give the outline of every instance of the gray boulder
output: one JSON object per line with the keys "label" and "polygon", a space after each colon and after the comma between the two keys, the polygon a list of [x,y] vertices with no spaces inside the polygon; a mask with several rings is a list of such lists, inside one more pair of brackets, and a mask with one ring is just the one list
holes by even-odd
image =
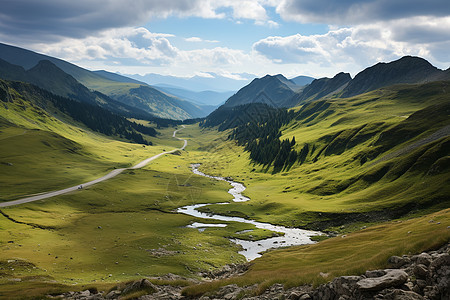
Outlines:
{"label": "gray boulder", "polygon": [[399,286],[405,283],[408,278],[408,274],[402,270],[396,269],[387,269],[384,276],[373,278],[367,278],[359,280],[356,284],[361,291],[378,291],[387,288]]}

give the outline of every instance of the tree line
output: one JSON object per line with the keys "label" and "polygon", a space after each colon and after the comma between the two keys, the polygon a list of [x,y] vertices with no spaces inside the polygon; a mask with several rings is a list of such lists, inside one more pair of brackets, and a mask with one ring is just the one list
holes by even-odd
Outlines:
{"label": "tree line", "polygon": [[246,124],[242,124],[234,128],[228,138],[236,140],[239,145],[244,146],[246,151],[250,152],[250,158],[252,161],[267,167],[273,166],[274,172],[278,172],[284,169],[290,168],[298,159],[298,152],[293,148],[296,143],[294,136],[291,140],[288,139],[280,140],[281,134],[280,128],[289,123],[294,117],[294,112],[283,109],[276,109],[275,113],[267,116],[261,120],[252,120]]}
{"label": "tree line", "polygon": [[290,122],[297,115],[292,111],[286,109],[276,108],[260,103],[252,103],[233,107],[221,107],[209,115],[199,126],[210,127],[218,126],[218,131],[223,131],[227,129],[234,128],[228,138],[236,141],[238,145],[245,147],[245,151],[250,152],[250,159],[254,162],[267,167],[273,166],[274,172],[278,172],[284,169],[289,168],[298,160],[300,154],[293,148],[296,143],[295,138],[280,140],[282,127]]}
{"label": "tree line", "polygon": [[15,90],[26,99],[32,99],[38,105],[45,110],[49,110],[48,104],[51,103],[53,107],[70,117],[74,120],[83,124],[92,130],[110,136],[117,136],[140,144],[151,145],[151,142],[145,140],[142,134],[152,136],[156,136],[157,132],[154,128],[148,127],[132,122],[121,116],[115,114],[101,107],[59,96],[33,85],[20,82],[10,81],[5,81]]}

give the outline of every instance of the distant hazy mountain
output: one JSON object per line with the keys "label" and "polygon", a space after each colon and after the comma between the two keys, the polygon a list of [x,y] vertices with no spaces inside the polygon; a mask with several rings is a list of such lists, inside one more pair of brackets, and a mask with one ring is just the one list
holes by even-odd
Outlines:
{"label": "distant hazy mountain", "polygon": [[310,84],[315,78],[307,76],[298,76],[289,80],[299,86],[304,86]]}
{"label": "distant hazy mountain", "polygon": [[103,70],[98,70],[96,71],[92,71],[92,72],[105,78],[109,80],[115,81],[118,82],[128,83],[145,84],[145,83],[119,74],[110,72]]}
{"label": "distant hazy mountain", "polygon": [[304,103],[304,102],[316,100],[326,96],[334,94],[343,90],[351,80],[350,74],[346,73],[340,73],[331,78],[322,78],[314,80],[302,90],[295,95],[293,97],[290,101],[289,106],[295,106]]}
{"label": "distant hazy mountain", "polygon": [[180,88],[198,92],[207,91],[225,92],[230,91],[236,91],[243,87],[256,77],[256,76],[249,74],[238,74],[245,80],[238,80],[218,75],[214,73],[209,73],[210,77],[195,76],[191,78],[178,77],[155,74],[147,74],[143,76],[135,74],[133,75],[127,74],[126,76],[146,83],[153,86],[163,86]]}
{"label": "distant hazy mountain", "polygon": [[91,91],[68,74],[63,71],[51,62],[47,60],[43,60],[31,69],[27,70],[20,66],[14,65],[0,59],[0,78],[8,80],[21,81],[33,84],[57,95],[70,98],[78,101],[97,105],[114,112],[126,116],[147,117],[151,116],[144,112],[133,109],[132,107],[118,102],[100,93],[95,93]]}
{"label": "distant hazy mountain", "polygon": [[[174,96],[182,101],[173,100],[174,104],[181,107],[189,113],[190,117],[194,118],[206,116],[226,100],[226,99],[235,92],[215,92],[211,91],[197,92],[186,90],[179,88],[152,86],[150,87],[170,96]],[[134,83],[142,85],[148,85],[145,83],[134,79],[115,73],[102,70],[93,72],[110,80],[125,83]],[[193,103],[185,103],[189,101]]]}
{"label": "distant hazy mountain", "polygon": [[291,81],[287,79],[282,75],[271,76],[270,74],[263,77],[255,79],[249,84],[241,89],[234,95],[229,98],[224,105],[229,107],[252,103],[264,103],[273,107],[284,107],[289,99],[295,94],[295,90],[300,87],[296,85]]}
{"label": "distant hazy mountain", "polygon": [[417,83],[424,83],[439,80],[444,80],[447,73],[435,67],[424,59],[419,57],[405,56],[398,60],[388,63],[379,63],[360,72],[354,78],[343,91],[342,97],[350,97],[386,86],[404,83],[410,84]]}
{"label": "distant hazy mountain", "polygon": [[119,93],[112,95],[113,98],[119,101],[156,115],[163,118],[176,119],[185,119],[202,117],[207,115],[211,110],[208,106],[205,110],[200,106],[178,98],[170,96],[162,92],[147,85],[138,85],[134,87],[127,87],[119,91]]}
{"label": "distant hazy mountain", "polygon": [[[21,66],[23,70],[9,68],[8,78],[5,74],[0,74],[0,78],[30,82],[59,95],[87,102],[97,102],[97,104],[117,113],[121,113],[123,107],[129,107],[122,112],[129,114],[134,109],[134,115],[145,116],[150,114],[156,117],[178,119],[194,118],[206,116],[213,108],[206,106],[197,105],[159,91],[145,84],[130,78],[105,71],[99,71],[93,72],[59,59],[24,49],[0,43],[0,58],[13,65]],[[16,73],[26,74],[27,78],[23,77],[21,79],[10,77]],[[88,89],[102,92],[94,93]]]}
{"label": "distant hazy mountain", "polygon": [[222,92],[208,91],[204,91],[198,92],[175,87],[165,86],[158,86],[153,86],[162,91],[170,94],[180,98],[186,100],[202,105],[208,105],[217,107],[222,104],[231,96],[235,93],[234,91]]}

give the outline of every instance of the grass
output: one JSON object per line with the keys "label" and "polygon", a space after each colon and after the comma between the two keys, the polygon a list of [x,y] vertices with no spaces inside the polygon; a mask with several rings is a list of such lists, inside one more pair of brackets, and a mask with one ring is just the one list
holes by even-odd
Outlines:
{"label": "grass", "polygon": [[[359,274],[367,269],[387,267],[386,261],[389,256],[420,252],[449,242],[448,173],[444,163],[435,160],[444,154],[449,139],[445,138],[417,148],[402,156],[374,164],[374,160],[361,165],[358,155],[373,148],[382,131],[389,132],[414,112],[442,101],[438,96],[427,99],[413,99],[409,91],[400,85],[393,90],[384,90],[345,100],[332,101],[323,122],[312,116],[306,121],[291,122],[283,130],[283,138],[296,137],[298,150],[306,143],[315,146],[304,163],[275,174],[272,169],[251,163],[246,152],[227,138],[227,133],[190,125],[176,135],[188,139],[188,147],[175,155],[167,155],[138,170],[126,171],[117,177],[75,193],[4,209],[10,217],[24,223],[39,224],[42,228],[14,223],[0,215],[0,297],[10,298],[28,290],[30,297],[70,290],[84,289],[88,284],[105,291],[115,284],[144,277],[172,273],[195,278],[199,271],[219,268],[228,263],[245,262],[235,246],[226,237],[257,240],[273,234],[248,224],[229,223],[223,228],[208,228],[202,232],[185,226],[204,220],[176,213],[175,208],[196,203],[218,203],[231,201],[227,183],[194,175],[190,170],[190,163],[202,163],[200,169],[207,174],[229,176],[248,187],[244,193],[251,201],[225,205],[211,205],[205,208],[220,214],[239,215],[260,221],[291,226],[316,227],[346,233],[346,237],[329,238],[314,245],[295,247],[268,252],[254,262],[249,272],[240,277],[187,287],[184,293],[193,297],[231,283],[242,285],[259,284],[259,291],[276,282],[284,283],[286,287],[304,283],[319,284],[340,275]],[[81,183],[100,176],[115,167],[126,167],[162,151],[180,147],[182,142],[172,138],[173,128],[161,129],[161,135],[151,138],[155,146],[149,147],[121,142],[96,134],[30,106],[7,103],[7,107],[0,105],[0,197],[2,201]],[[408,213],[395,221],[381,223],[384,218],[352,219],[341,224],[330,222],[344,216],[361,213],[400,211],[405,205]],[[427,131],[421,135],[383,153],[394,152],[411,142],[431,133]],[[358,143],[338,154],[344,141],[352,139]],[[318,153],[334,141],[335,149]],[[432,172],[431,165],[444,168],[442,172]],[[359,133],[369,138],[361,138],[354,130],[363,126]],[[337,139],[329,139],[341,131]]]}
{"label": "grass", "polygon": [[328,239],[316,244],[292,247],[285,249],[271,251],[253,261],[249,271],[241,276],[229,279],[191,286],[184,289],[183,294],[187,296],[196,297],[215,290],[222,286],[230,284],[237,284],[241,286],[259,285],[257,291],[262,292],[266,288],[275,283],[282,283],[286,288],[306,284],[312,284],[317,285],[328,281],[337,276],[362,274],[367,270],[385,268],[389,267],[387,260],[392,255],[414,254],[427,250],[436,249],[450,240],[450,208],[433,214],[409,220],[388,222],[342,236]]}
{"label": "grass", "polygon": [[60,120],[30,103],[23,100],[22,105],[18,102],[0,105],[0,186],[0,201],[14,200],[29,195],[63,188],[86,182],[105,175],[114,168],[129,167],[147,158],[163,151],[179,147],[180,142],[176,145],[172,142],[168,145],[162,144],[162,140],[171,140],[165,131],[157,138],[152,138],[156,145],[151,147],[118,141],[79,127],[79,124],[71,123],[59,116]]}
{"label": "grass", "polygon": [[[138,277],[170,273],[190,275],[200,270],[216,267],[235,261],[243,261],[236,253],[236,246],[223,237],[252,227],[247,225],[233,224],[226,228],[210,228],[201,233],[184,226],[198,220],[195,218],[172,212],[175,208],[193,203],[217,202],[229,199],[224,183],[220,182],[210,185],[208,179],[197,176],[191,176],[187,167],[183,170],[171,168],[174,172],[159,172],[157,168],[165,168],[175,160],[182,165],[182,158],[178,156],[169,156],[166,162],[160,161],[151,166],[157,170],[134,170],[80,192],[4,209],[9,216],[20,221],[37,223],[42,226],[53,227],[53,230],[31,229],[25,225],[15,224],[2,217],[0,224],[4,230],[0,232],[2,241],[10,240],[15,242],[2,244],[2,257],[19,258],[32,262],[40,268],[48,270],[47,274],[61,282],[71,282],[84,283],[94,281],[126,280]],[[160,248],[166,250],[162,257],[157,253]],[[190,184],[181,187],[181,182]],[[24,276],[22,272],[15,276]],[[22,235],[23,231],[31,234]]]}
{"label": "grass", "polygon": [[[32,285],[25,282],[33,275],[45,284],[50,279],[66,285],[123,281],[142,277],[171,273],[193,276],[200,270],[216,268],[228,263],[243,261],[243,257],[237,254],[237,247],[226,238],[240,231],[254,229],[251,225],[231,224],[226,228],[210,228],[202,232],[184,227],[198,219],[173,212],[175,208],[194,203],[221,202],[229,200],[226,182],[216,182],[191,174],[189,153],[184,151],[174,155],[167,155],[153,162],[143,169],[128,171],[113,179],[74,193],[41,201],[3,209],[10,217],[20,222],[38,224],[41,228],[12,222],[4,217],[0,217],[0,261],[14,260],[33,267],[26,268],[13,268],[6,274],[6,278],[21,280],[21,285]],[[181,146],[182,142],[172,138],[173,128],[163,129],[152,141],[156,146],[149,147],[117,141],[81,128],[67,120],[59,119],[25,101],[1,105],[0,134],[1,143],[0,166],[1,200],[10,200],[27,195],[78,184],[102,176],[114,167],[128,167],[152,155]],[[0,292],[10,293],[10,282],[6,280],[0,288]]]}
{"label": "grass", "polygon": [[[434,123],[425,118],[435,113],[432,106],[447,102],[448,92],[440,90],[448,83],[435,83],[420,87],[402,85],[347,99],[328,100],[331,104],[326,110],[304,120],[295,120],[283,128],[281,139],[296,137],[298,151],[307,143],[311,148],[305,163],[293,165],[290,169],[274,174],[272,169],[251,163],[246,152],[232,141],[227,141],[227,132],[219,133],[212,129],[189,128],[181,134],[192,134],[198,136],[194,148],[202,165],[200,169],[209,174],[232,177],[246,185],[247,189],[244,194],[253,200],[245,203],[233,203],[227,206],[209,205],[207,209],[219,214],[234,215],[237,211],[241,216],[277,224],[335,230],[334,224],[316,224],[326,219],[325,215],[349,215],[358,213],[391,211],[399,216],[409,211],[410,216],[427,213],[448,207],[448,197],[450,190],[448,171],[444,165],[449,138],[445,138],[417,148],[406,154],[374,164],[380,157],[375,157],[363,164],[359,161],[363,154],[370,153],[381,139],[381,132],[387,136],[399,130],[406,130],[402,134],[413,138],[382,153],[393,153],[449,124],[447,118],[433,117]],[[429,107],[424,120],[417,118],[404,122],[413,112]],[[359,227],[382,221],[373,213],[366,223],[355,220]],[[440,156],[441,172],[431,173],[433,163],[437,163]],[[415,97],[425,92],[420,89],[434,92],[426,98]],[[209,156],[201,155],[205,150],[209,151]],[[415,133],[415,128],[420,128],[420,134]],[[339,133],[338,138],[330,138]],[[331,150],[331,144],[337,145]],[[327,115],[323,120],[320,115]]]}

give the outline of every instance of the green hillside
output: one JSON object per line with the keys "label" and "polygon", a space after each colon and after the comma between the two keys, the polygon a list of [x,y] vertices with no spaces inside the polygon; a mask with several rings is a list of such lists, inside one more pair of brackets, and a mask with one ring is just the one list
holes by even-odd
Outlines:
{"label": "green hillside", "polygon": [[[169,273],[191,276],[202,270],[219,267],[229,263],[245,261],[237,253],[237,247],[226,238],[240,231],[252,229],[252,225],[232,224],[226,228],[213,229],[206,234],[185,227],[198,219],[173,212],[177,207],[193,203],[227,201],[227,183],[210,184],[207,178],[192,176],[189,165],[192,158],[186,151],[164,156],[143,169],[128,171],[112,179],[73,193],[31,203],[1,209],[0,222],[0,269],[2,273],[0,280],[0,298],[44,297],[46,292],[79,289],[85,284],[95,285],[133,279],[142,275],[153,276]],[[51,103],[34,95],[34,99],[29,98],[30,91],[21,94],[7,82],[1,80],[1,91],[0,117],[0,198],[2,202],[76,185],[102,176],[116,168],[129,167],[153,155],[179,147],[182,142],[172,138],[174,128],[161,129],[158,136],[149,138],[154,145],[150,147],[121,141],[91,131],[83,124],[58,111]],[[260,237],[266,237],[268,233],[262,233]],[[197,259],[200,252],[203,259]]]}
{"label": "green hillside", "polygon": [[[237,177],[248,186],[246,193],[251,199],[262,199],[257,202],[231,204],[226,209],[219,206],[208,208],[222,214],[232,211],[239,211],[248,217],[280,224],[335,231],[335,227],[355,223],[374,222],[449,207],[449,145],[450,105],[449,82],[436,82],[424,85],[395,86],[347,99],[334,99],[317,101],[296,109],[289,122],[280,129],[279,141],[296,139],[293,148],[298,154],[296,162],[289,166],[285,165],[281,170],[276,170],[274,163],[265,164],[250,160],[251,152],[244,151],[244,147],[236,146],[232,140],[225,143],[223,156],[227,162],[222,169],[217,169],[218,161],[207,161],[201,166],[208,174]],[[251,131],[252,127],[247,124],[243,126]],[[273,126],[274,122],[269,121],[266,126]],[[260,124],[258,133],[264,131]],[[241,153],[238,158],[235,153]]]}
{"label": "green hillside", "polygon": [[[164,93],[143,83],[138,83],[133,80],[111,75],[106,72],[92,72],[62,60],[16,47],[0,43],[0,78],[11,80],[18,80],[32,83],[59,95],[97,104],[119,114],[127,116],[150,119],[154,116],[161,118],[179,119],[180,120],[200,117],[204,117],[209,112],[209,108],[200,106]],[[103,94],[91,92],[98,91]]]}
{"label": "green hillside", "polygon": [[187,119],[199,117],[204,115],[201,108],[187,101],[175,98],[146,85],[139,85],[131,83],[122,83],[103,87],[97,85],[96,89],[121,102],[152,114],[161,118],[176,119]]}
{"label": "green hillside", "polygon": [[[317,244],[271,250],[253,261],[247,273],[226,279],[193,283],[187,280],[163,281],[186,286],[182,294],[197,297],[227,284],[253,285],[256,294],[275,283],[282,283],[285,287],[314,283],[316,285],[333,279],[335,276],[362,274],[368,269],[387,268],[387,260],[391,256],[434,249],[450,241],[450,81],[388,86],[349,98],[322,98],[288,110],[261,103],[219,108],[199,124],[192,124],[177,133],[177,137],[188,140],[186,150],[163,156],[141,169],[129,170],[109,180],[69,194],[0,209],[0,298],[40,298],[70,290],[84,290],[90,287],[107,291],[113,286],[144,277],[160,276],[169,273],[199,279],[200,273],[222,268],[225,264],[246,262],[230,237],[256,241],[272,236],[273,232],[256,228],[251,224],[201,219],[176,212],[181,206],[212,203],[200,211],[325,232]],[[114,169],[133,165],[149,156],[180,147],[183,142],[173,138],[173,130],[181,128],[167,127],[159,130],[159,135],[145,134],[143,128],[102,117],[102,114],[84,111],[78,120],[68,107],[75,102],[21,82],[0,81],[0,202],[76,185],[97,178]],[[136,101],[135,105],[147,105],[147,109],[153,109],[151,104],[145,101],[154,90],[134,86],[134,82],[103,87],[106,94],[126,95],[123,101]],[[228,183],[192,174],[191,163],[201,163],[200,170],[208,174],[233,178],[247,187],[243,194],[251,199],[247,202],[231,202]],[[126,136],[116,131],[107,137],[107,130],[118,130],[122,124],[127,131],[138,128],[151,146],[126,142]],[[222,223],[225,227],[189,228],[195,222]],[[155,126],[151,122],[136,120],[141,125]],[[98,119],[93,126],[88,120]]]}
{"label": "green hillside", "polygon": [[[213,149],[213,155],[206,157],[199,154],[198,162],[202,163],[201,170],[208,174],[231,177],[246,185],[245,195],[250,198],[248,202],[209,206],[203,211],[225,215],[233,215],[277,224],[325,231],[334,237],[314,245],[293,247],[282,250],[274,250],[253,261],[249,271],[241,276],[185,288],[184,295],[197,296],[229,284],[248,286],[258,283],[255,294],[275,283],[284,283],[286,288],[307,283],[321,284],[336,276],[361,274],[368,270],[388,267],[387,260],[390,256],[414,253],[436,248],[450,240],[449,224],[450,190],[450,82],[436,82],[422,85],[397,85],[350,98],[321,100],[294,109],[291,121],[281,126],[279,140],[295,140],[294,150],[304,154],[293,164],[279,171],[275,170],[274,163],[266,165],[250,160],[251,151],[245,151],[245,145],[239,146],[230,129],[217,135],[214,128],[203,128],[198,150]],[[273,120],[265,124],[258,119],[260,132],[274,124]],[[185,133],[194,132],[199,129],[190,128]],[[251,121],[244,126],[251,128]]]}
{"label": "green hillside", "polygon": [[[31,194],[78,184],[98,177],[114,167],[127,166],[146,157],[146,152],[158,151],[160,147],[149,147],[147,151],[142,144],[149,144],[143,138],[143,134],[148,141],[152,140],[156,134],[155,130],[129,121],[98,107],[60,97],[34,86],[25,83],[4,81],[0,79],[0,117],[1,135],[0,156],[1,192],[0,197],[1,201],[10,200]],[[124,146],[129,149],[131,155],[114,153],[107,149],[116,149]],[[141,143],[137,144],[126,143],[127,138]],[[120,138],[123,142],[115,140]],[[142,130],[142,134],[137,129]]]}

